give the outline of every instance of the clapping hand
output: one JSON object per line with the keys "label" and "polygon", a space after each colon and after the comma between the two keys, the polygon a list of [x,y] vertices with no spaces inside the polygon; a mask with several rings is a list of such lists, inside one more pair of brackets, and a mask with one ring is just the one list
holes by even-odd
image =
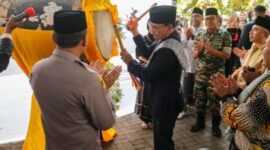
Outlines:
{"label": "clapping hand", "polygon": [[189,27],[184,29],[184,34],[185,32],[186,37],[188,40],[193,36],[192,29],[193,28]]}
{"label": "clapping hand", "polygon": [[205,54],[211,54],[213,51],[214,50],[212,46],[211,47],[211,42],[209,41],[207,41],[204,46],[205,46]]}
{"label": "clapping hand", "polygon": [[108,70],[104,72],[104,74],[102,76],[103,79],[106,84],[107,88],[109,89],[115,82],[119,77],[122,70],[121,66],[116,66],[113,70],[109,71]]}
{"label": "clapping hand", "polygon": [[203,40],[198,40],[200,41],[196,41],[195,44],[195,50],[199,52],[203,52],[202,51],[204,47],[204,43]]}
{"label": "clapping hand", "polygon": [[211,75],[211,80],[209,81],[211,85],[211,89],[212,89],[214,93],[216,93],[218,96],[223,97],[227,95],[232,95],[236,93],[238,88],[237,85],[236,81],[231,77],[226,78],[224,75],[225,74],[218,73],[216,74],[212,76]]}
{"label": "clapping hand", "polygon": [[97,60],[93,62],[90,62],[89,67],[90,65],[90,68],[94,70],[101,75],[104,82],[105,82],[108,89],[112,86],[119,77],[122,70],[121,66],[117,66],[113,69],[111,71],[107,70],[106,69],[105,65],[98,60]]}
{"label": "clapping hand", "polygon": [[90,62],[89,67],[90,65],[90,69],[91,68],[101,75],[103,75],[106,69],[104,64],[102,63],[98,60],[97,60],[93,62]]}
{"label": "clapping hand", "polygon": [[241,47],[244,49],[242,50],[236,47],[234,48],[233,49],[233,54],[235,54],[237,56],[242,59],[243,58],[244,58],[247,52],[246,53],[247,49],[246,51],[244,47]]}

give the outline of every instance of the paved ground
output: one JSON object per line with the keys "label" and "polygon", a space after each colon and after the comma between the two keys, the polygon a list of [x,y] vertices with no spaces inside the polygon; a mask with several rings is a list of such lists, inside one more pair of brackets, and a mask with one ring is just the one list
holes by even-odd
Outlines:
{"label": "paved ground", "polygon": [[[104,149],[107,150],[145,150],[149,150],[153,149],[153,141],[152,130],[145,130],[140,128],[141,122],[136,115],[132,113],[132,114],[127,115],[117,119],[117,124],[116,122],[115,129],[117,130],[118,134],[113,142],[104,144]],[[211,125],[210,118],[207,118],[206,128],[204,131],[197,133],[193,133],[189,131],[195,119],[195,115],[191,114],[181,120],[177,120],[174,132],[174,136],[173,138],[175,142],[176,149],[181,150],[197,150],[203,148],[210,150],[228,150],[228,142],[224,140],[224,137],[220,138],[213,137],[211,133]],[[223,132],[225,128],[223,125]],[[224,136],[224,131],[223,134]]]}
{"label": "paved ground", "polygon": [[[29,80],[19,68],[12,58],[8,67],[8,69],[0,73],[0,145],[7,143],[19,141],[24,140],[28,126],[28,123],[30,115],[30,109],[32,92],[31,88],[29,84]],[[115,115],[122,116],[133,112],[134,107],[135,103],[136,91],[131,82],[129,74],[125,71],[123,71],[120,77],[120,86],[123,94],[120,104],[119,102],[120,108]],[[121,63],[120,58],[113,61],[117,64]]]}
{"label": "paved ground", "polygon": [[[104,150],[153,150],[153,139],[152,130],[144,130],[140,128],[141,121],[138,118],[134,113],[118,118],[114,128],[116,129],[118,134],[114,140],[109,143],[103,144]],[[228,142],[223,139],[225,138],[216,138],[211,135],[211,125],[209,118],[204,131],[197,133],[191,133],[189,130],[194,121],[195,116],[191,114],[182,120],[178,120],[174,132],[174,136],[173,138],[175,142],[176,148],[178,150],[228,150]],[[9,143],[0,146],[0,150],[21,150],[22,140],[21,142]]]}
{"label": "paved ground", "polygon": [[[29,117],[31,90],[28,83],[28,79],[22,74],[18,74],[17,70],[6,71],[6,76],[0,76],[0,90],[1,88],[0,97],[0,150],[21,150],[22,141],[26,133],[28,119]],[[118,118],[115,127],[118,133],[117,136],[113,142],[105,144],[104,149],[109,150],[124,150],[147,149],[153,149],[153,139],[151,130],[144,130],[140,128],[141,122],[135,114],[129,114],[122,117]],[[177,121],[174,133],[174,140],[177,149],[186,150],[196,150],[200,148],[207,148],[211,150],[226,150],[228,143],[224,138],[216,138],[211,135],[211,123],[208,118],[206,130],[198,133],[191,133],[189,130],[195,119],[195,116],[191,114],[183,119]],[[135,97],[135,90],[130,85],[130,81],[126,80],[126,76],[122,76],[121,88],[123,89],[124,99],[121,103],[121,108],[117,115],[125,114],[133,110],[134,106],[134,100],[129,97]]]}

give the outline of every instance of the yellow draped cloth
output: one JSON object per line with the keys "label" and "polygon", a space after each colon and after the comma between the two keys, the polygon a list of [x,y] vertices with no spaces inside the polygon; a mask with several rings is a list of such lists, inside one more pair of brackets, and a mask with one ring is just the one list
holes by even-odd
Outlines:
{"label": "yellow draped cloth", "polygon": [[[13,57],[17,63],[23,71],[28,77],[31,71],[33,66],[36,62],[49,56],[50,56],[55,46],[52,40],[52,31],[34,30],[21,29],[17,29],[12,33],[13,43],[14,44]],[[108,10],[113,17],[113,23],[117,23],[118,16],[116,6],[111,5],[109,0],[82,0],[82,9],[86,12],[88,28],[88,38],[89,42],[85,52],[86,56],[89,61],[98,59],[104,62],[106,61],[100,52],[96,43],[95,39],[94,30],[93,11],[104,10]],[[23,150],[45,150],[45,137],[41,120],[41,114],[39,106],[36,99],[33,94],[32,98],[30,118],[27,134],[23,147]],[[108,141],[112,139],[110,136],[115,134],[115,132],[112,128],[107,131],[103,132],[103,141]],[[118,51],[116,41],[114,41],[113,49],[110,56],[114,56],[118,54]],[[0,33],[3,33],[3,29],[4,28],[0,27]]]}

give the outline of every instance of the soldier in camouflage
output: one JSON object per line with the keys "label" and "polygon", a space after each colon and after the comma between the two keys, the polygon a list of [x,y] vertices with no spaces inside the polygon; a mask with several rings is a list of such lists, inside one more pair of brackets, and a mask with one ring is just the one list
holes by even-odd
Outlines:
{"label": "soldier in camouflage", "polygon": [[197,117],[195,125],[192,125],[191,132],[197,132],[205,128],[205,116],[207,108],[208,103],[212,113],[212,131],[213,135],[217,137],[221,137],[221,131],[219,127],[221,118],[219,112],[220,108],[219,99],[216,94],[213,93],[208,82],[210,80],[210,76],[218,72],[224,73],[224,65],[225,61],[229,58],[231,51],[231,39],[230,35],[227,31],[223,32],[218,26],[218,14],[217,9],[213,8],[207,8],[205,16],[205,22],[207,30],[203,33],[199,34],[195,37],[195,46],[193,50],[192,57],[195,59],[199,59],[198,65],[196,71],[194,94],[197,113]]}

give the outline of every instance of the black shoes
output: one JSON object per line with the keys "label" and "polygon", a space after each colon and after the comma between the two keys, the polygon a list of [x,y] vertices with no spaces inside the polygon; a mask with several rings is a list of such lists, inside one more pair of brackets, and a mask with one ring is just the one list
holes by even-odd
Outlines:
{"label": "black shoes", "polygon": [[[214,115],[213,113],[212,122],[212,135],[216,137],[221,137],[222,135],[221,129],[219,128],[220,124],[221,118],[219,114],[215,113]],[[203,130],[205,127],[205,115],[202,113],[197,113],[197,116],[195,125],[193,125],[190,131],[193,132],[197,132]]]}
{"label": "black shoes", "polygon": [[222,135],[221,129],[219,128],[221,120],[221,117],[219,113],[218,112],[216,113],[211,112],[213,113],[212,117],[213,115],[212,120],[212,135],[216,137],[221,137]]}
{"label": "black shoes", "polygon": [[193,132],[197,132],[204,129],[205,127],[205,115],[201,113],[197,113],[197,117],[195,125],[193,125],[190,131]]}
{"label": "black shoes", "polygon": [[221,137],[222,136],[221,131],[222,130],[218,127],[212,127],[212,135],[216,137]]}
{"label": "black shoes", "polygon": [[190,131],[193,132],[197,132],[204,129],[205,128],[205,124],[203,123],[204,124],[200,123],[202,124],[196,122],[196,124],[192,126],[192,127]]}

